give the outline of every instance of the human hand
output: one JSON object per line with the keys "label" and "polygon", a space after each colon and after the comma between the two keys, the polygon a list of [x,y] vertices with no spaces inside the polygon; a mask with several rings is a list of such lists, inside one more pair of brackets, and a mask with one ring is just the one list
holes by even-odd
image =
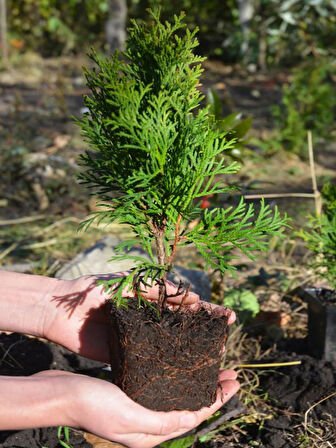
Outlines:
{"label": "human hand", "polygon": [[216,402],[210,407],[195,411],[184,411],[158,412],[147,409],[136,403],[129,398],[116,386],[108,382],[82,375],[59,371],[47,371],[34,375],[53,381],[52,387],[57,390],[63,388],[68,400],[65,413],[69,419],[67,425],[83,429],[106,439],[121,443],[130,448],[151,448],[160,444],[165,441],[179,436],[189,431],[211,416],[215,412],[236,393],[239,388],[239,384],[236,380],[237,373],[231,369],[219,373],[219,384]]}
{"label": "human hand", "polygon": [[[108,320],[104,308],[104,304],[109,297],[102,286],[97,284],[97,280],[109,279],[114,276],[121,277],[127,273],[122,272],[105,276],[85,276],[71,281],[67,280],[56,283],[54,290],[50,292],[44,318],[43,333],[44,337],[86,357],[104,362],[109,362],[108,331]],[[184,305],[194,310],[202,306],[208,307],[229,315],[229,324],[235,321],[235,314],[227,309],[211,304],[202,304],[197,294],[190,292],[184,300]],[[167,291],[170,296],[167,305],[174,308],[181,303],[184,293],[174,296],[177,292],[177,286],[168,281]],[[150,300],[158,300],[159,286],[155,284],[145,289],[144,296]],[[132,296],[132,292],[124,290],[123,293],[124,297]]]}

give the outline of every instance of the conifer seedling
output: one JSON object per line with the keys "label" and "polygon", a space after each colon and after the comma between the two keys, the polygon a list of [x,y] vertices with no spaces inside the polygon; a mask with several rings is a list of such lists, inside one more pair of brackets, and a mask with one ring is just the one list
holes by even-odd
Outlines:
{"label": "conifer seedling", "polygon": [[302,231],[298,234],[306,243],[307,248],[312,252],[313,258],[310,265],[318,276],[326,279],[335,292],[336,288],[336,185],[327,182],[323,187],[321,191],[323,202],[322,212],[320,216],[314,216],[310,218],[311,228],[309,231]]}
{"label": "conifer seedling", "polygon": [[[242,199],[236,207],[202,209],[201,202],[204,197],[226,193],[232,189],[224,177],[238,173],[239,165],[224,154],[236,143],[231,133],[229,138],[217,127],[208,107],[202,107],[203,96],[200,90],[201,62],[205,59],[193,53],[197,45],[196,30],[190,31],[184,26],[184,15],[175,16],[172,23],[161,23],[158,11],[151,11],[151,22],[140,24],[133,21],[128,33],[125,52],[116,52],[110,59],[92,52],[91,58],[96,66],[85,70],[87,84],[92,93],[84,98],[88,111],[79,122],[84,136],[91,149],[79,159],[83,168],[81,179],[98,198],[98,204],[101,208],[81,225],[84,229],[94,221],[126,224],[133,230],[134,238],[123,242],[118,248],[121,252],[115,259],[132,259],[136,264],[125,277],[101,282],[111,296],[111,358],[114,362],[114,381],[131,397],[143,405],[157,410],[194,409],[209,405],[215,400],[221,349],[225,340],[227,316],[216,318],[203,310],[193,313],[172,312],[167,307],[167,275],[173,271],[176,252],[184,246],[192,246],[204,257],[205,266],[223,272],[232,271],[233,249],[239,249],[252,259],[256,251],[267,250],[267,236],[278,234],[286,223],[286,217],[282,218],[277,209],[273,210],[261,201],[258,213]],[[146,302],[142,292],[146,284],[155,282],[159,285],[158,307]],[[134,245],[141,245],[148,257],[133,257],[126,252]],[[125,297],[125,291],[131,291],[138,298],[138,302]],[[127,333],[127,326],[137,326],[135,331]],[[129,371],[133,368],[138,371],[134,375]],[[183,289],[180,283],[178,294]],[[150,325],[153,333],[149,336]]]}
{"label": "conifer seedling", "polygon": [[[224,175],[237,173],[240,165],[225,158],[225,152],[234,146],[235,138],[226,139],[225,134],[217,129],[208,108],[199,107],[203,98],[199,89],[203,58],[192,53],[198,43],[194,31],[184,30],[183,15],[175,16],[173,23],[160,23],[158,12],[151,12],[152,23],[139,25],[134,20],[128,32],[126,51],[120,55],[116,52],[112,58],[100,57],[94,52],[90,55],[97,67],[85,72],[87,83],[93,94],[84,98],[89,111],[79,123],[92,150],[81,157],[80,163],[85,168],[80,177],[98,196],[101,209],[81,225],[86,228],[94,220],[110,223],[116,221],[130,226],[136,237],[121,244],[119,250],[140,244],[148,255],[148,259],[121,254],[117,259],[133,258],[138,264],[125,278],[106,282],[119,306],[126,303],[120,292],[124,289],[141,288],[151,277],[160,283],[159,310],[165,305],[167,273],[173,270],[174,257],[178,248],[192,244],[204,258],[207,266],[222,272],[234,269],[230,265],[232,248],[237,248],[253,259],[253,252],[267,249],[266,236],[278,233],[287,220],[262,202],[257,216],[252,205],[247,205],[242,199],[237,207],[202,209],[199,204],[203,197],[229,192],[231,187],[225,184]],[[192,229],[188,228],[188,224],[198,218],[200,222]]]}
{"label": "conifer seedling", "polygon": [[328,361],[336,361],[336,335],[335,331],[336,325],[336,185],[328,183],[323,186],[321,193],[322,199],[322,211],[320,215],[310,216],[311,229],[307,230],[301,230],[298,235],[305,240],[306,246],[311,252],[311,256],[309,264],[316,276],[327,281],[330,288],[322,287],[315,287],[301,288],[301,295],[308,303],[308,333],[307,344],[312,355],[320,358],[322,357]]}

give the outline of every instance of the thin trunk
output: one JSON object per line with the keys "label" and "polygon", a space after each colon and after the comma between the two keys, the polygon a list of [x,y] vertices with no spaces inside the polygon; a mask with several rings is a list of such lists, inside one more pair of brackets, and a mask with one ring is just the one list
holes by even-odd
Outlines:
{"label": "thin trunk", "polygon": [[3,65],[6,66],[8,65],[8,55],[7,34],[7,17],[6,4],[6,0],[0,0],[0,23],[1,37],[0,35],[1,42],[1,46]]}
{"label": "thin trunk", "polygon": [[[158,261],[160,265],[165,265],[166,263],[166,250],[164,244],[163,237],[164,239],[164,233],[160,230],[159,230],[156,237],[156,242]],[[167,274],[165,273],[163,278],[161,280],[159,286],[159,290],[158,305],[160,313],[161,315],[167,299],[166,288],[166,286]]]}
{"label": "thin trunk", "polygon": [[261,27],[261,28],[259,40],[258,64],[261,70],[264,71],[267,69],[267,35],[266,30],[264,26]]}
{"label": "thin trunk", "polygon": [[247,62],[249,50],[250,23],[254,13],[254,0],[238,0],[239,15],[240,25],[242,32],[243,39],[241,46],[241,51],[244,61]]}
{"label": "thin trunk", "polygon": [[110,48],[110,51],[114,52],[116,49],[123,50],[126,37],[127,4],[125,0],[109,0],[109,16],[105,27],[106,41]]}

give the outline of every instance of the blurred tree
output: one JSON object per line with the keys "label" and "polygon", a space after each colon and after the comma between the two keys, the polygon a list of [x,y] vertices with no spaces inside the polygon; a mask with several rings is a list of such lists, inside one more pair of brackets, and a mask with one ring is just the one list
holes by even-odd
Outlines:
{"label": "blurred tree", "polygon": [[46,56],[82,51],[86,51],[92,44],[103,45],[105,40],[104,25],[108,16],[108,0],[20,0],[7,0],[11,35],[15,39],[22,39],[25,49],[32,49],[41,53]]}
{"label": "blurred tree", "polygon": [[251,21],[253,17],[254,10],[254,6],[255,0],[238,0],[239,14],[240,25],[242,32],[241,54],[245,60],[248,53],[249,48],[250,32]]}
{"label": "blurred tree", "polygon": [[250,40],[254,49],[254,59],[263,69],[267,66],[284,64],[289,65],[294,65],[310,56],[327,55],[335,56],[336,24],[336,0],[285,0],[280,2],[276,0],[259,0],[251,24],[251,33]]}
{"label": "blurred tree", "polygon": [[108,0],[109,5],[108,12],[109,16],[105,26],[106,40],[110,50],[113,52],[117,49],[123,49],[126,36],[127,5],[125,0]]}
{"label": "blurred tree", "polygon": [[112,49],[121,46],[124,39],[124,24],[126,20],[126,6],[128,17],[148,21],[147,8],[160,5],[163,19],[169,20],[182,10],[186,12],[186,21],[189,28],[199,27],[200,53],[207,56],[220,58],[225,62],[233,63],[239,61],[256,64],[263,68],[280,64],[293,65],[311,55],[330,54],[335,56],[336,24],[336,0],[330,0],[235,0],[53,0],[7,0],[10,38],[23,41],[25,49],[33,49],[45,55],[87,51],[90,46],[103,47],[107,39]]}
{"label": "blurred tree", "polygon": [[0,36],[1,41],[1,45],[2,61],[5,66],[8,64],[8,55],[7,34],[7,15],[6,0],[0,0],[0,24],[1,38]]}
{"label": "blurred tree", "polygon": [[306,142],[308,129],[313,133],[314,143],[318,143],[322,141],[333,139],[334,135],[336,114],[336,86],[335,82],[336,64],[331,62],[328,58],[313,58],[305,63],[294,69],[290,83],[283,86],[282,105],[273,106],[272,110],[275,122],[275,136],[261,145],[267,150],[277,150],[286,149],[299,155],[303,158],[307,157]]}

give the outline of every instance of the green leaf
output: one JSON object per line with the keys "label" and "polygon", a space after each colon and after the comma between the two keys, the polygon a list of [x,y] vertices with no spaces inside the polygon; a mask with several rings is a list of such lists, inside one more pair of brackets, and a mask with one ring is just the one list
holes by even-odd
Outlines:
{"label": "green leaf", "polygon": [[250,129],[252,124],[252,117],[248,117],[232,128],[232,131],[237,139],[242,139],[247,133]]}
{"label": "green leaf", "polygon": [[208,89],[207,92],[207,102],[210,106],[210,113],[214,116],[216,120],[220,119],[222,115],[222,105],[217,93],[216,93],[214,89]]}
{"label": "green leaf", "polygon": [[220,130],[225,131],[231,130],[239,121],[241,117],[242,114],[240,113],[232,113],[220,120],[217,120],[217,124]]}
{"label": "green leaf", "polygon": [[244,289],[237,289],[226,292],[224,298],[223,305],[236,311],[239,317],[241,322],[244,323],[254,317],[259,313],[260,309],[258,299],[251,291]]}
{"label": "green leaf", "polygon": [[165,448],[188,448],[192,446],[195,440],[195,436],[193,435],[191,435],[186,437],[170,441],[165,442],[160,445],[160,447]]}

